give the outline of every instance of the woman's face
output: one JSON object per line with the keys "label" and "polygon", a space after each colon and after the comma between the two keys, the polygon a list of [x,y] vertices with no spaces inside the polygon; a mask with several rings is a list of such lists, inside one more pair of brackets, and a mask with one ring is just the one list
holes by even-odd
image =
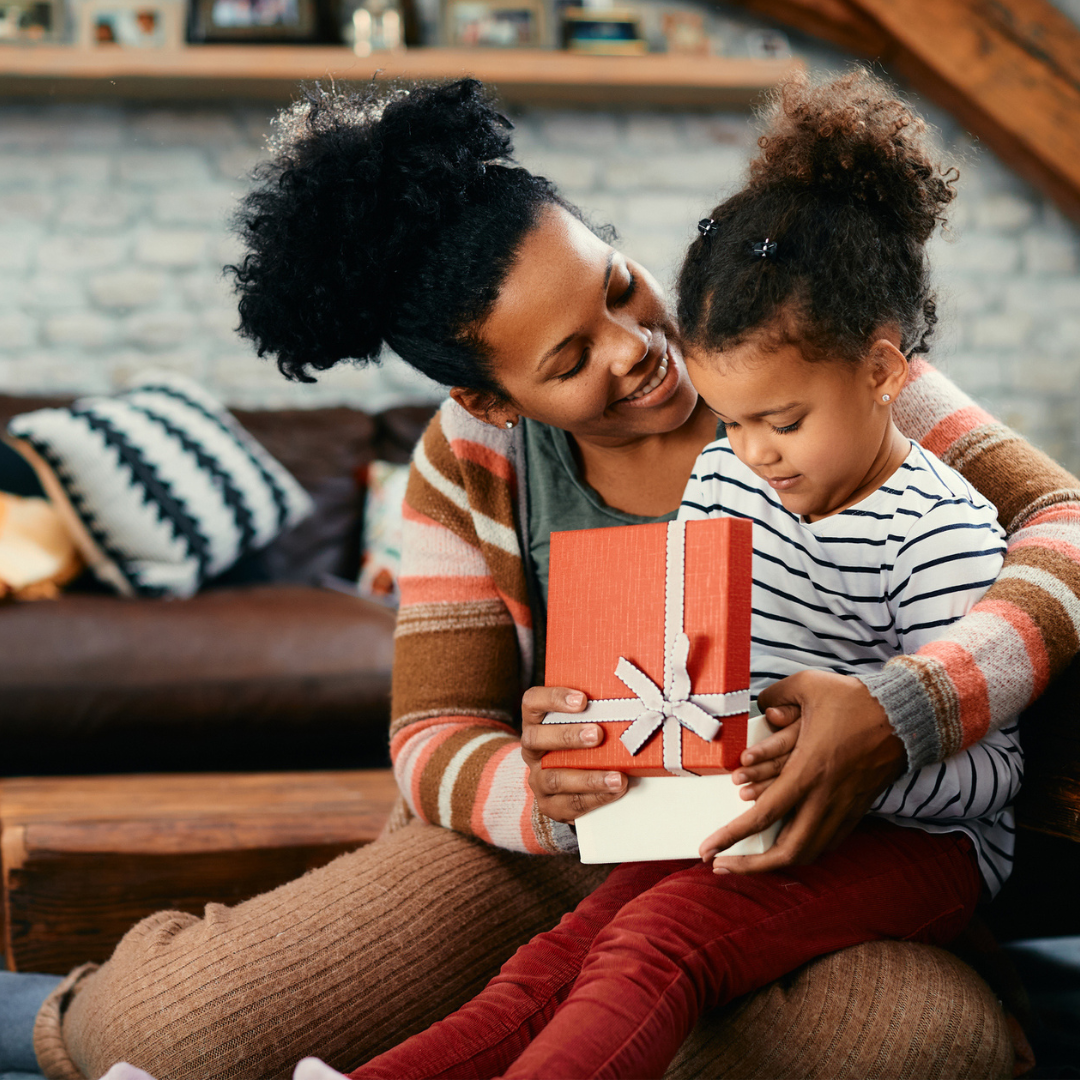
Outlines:
{"label": "woman's face", "polygon": [[570,214],[554,206],[543,212],[537,226],[529,233],[491,311],[477,331],[493,357],[494,376],[512,400],[507,407],[489,411],[495,423],[520,414],[566,430],[578,437],[613,442],[676,430],[689,418],[697,399],[674,336],[674,326],[656,281],[643,269],[606,244]]}

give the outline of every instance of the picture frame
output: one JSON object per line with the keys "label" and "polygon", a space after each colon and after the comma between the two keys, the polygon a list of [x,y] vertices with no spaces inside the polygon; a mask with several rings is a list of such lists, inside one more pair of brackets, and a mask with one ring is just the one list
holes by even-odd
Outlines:
{"label": "picture frame", "polygon": [[183,45],[183,31],[184,11],[182,0],[80,0],[75,9],[76,19],[76,41],[83,49],[120,48],[177,49]]}
{"label": "picture frame", "polygon": [[546,6],[544,0],[443,0],[441,40],[444,45],[461,48],[537,48],[547,45]]}
{"label": "picture frame", "polygon": [[191,0],[191,13],[188,32],[189,40],[196,42],[219,43],[257,42],[310,43],[320,40],[320,29],[316,0]]}
{"label": "picture frame", "polygon": [[0,45],[8,43],[17,44],[53,43],[62,40],[64,27],[64,12],[58,0],[0,0]]}
{"label": "picture frame", "polygon": [[627,8],[592,8],[570,7],[563,10],[563,44],[568,51],[590,55],[642,55],[648,52],[648,43],[642,32],[640,12]]}

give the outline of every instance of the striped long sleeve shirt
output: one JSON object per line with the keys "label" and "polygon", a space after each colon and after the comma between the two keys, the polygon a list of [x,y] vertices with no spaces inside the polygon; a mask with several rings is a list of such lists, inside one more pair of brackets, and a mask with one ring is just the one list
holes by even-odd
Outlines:
{"label": "striped long sleeve shirt", "polygon": [[[940,637],[984,595],[1001,570],[1005,545],[994,507],[953,470],[915,443],[899,469],[878,489],[847,510],[807,523],[783,507],[776,495],[736,456],[726,438],[707,446],[695,465],[679,515],[685,521],[724,515],[752,520],[754,545],[751,630],[751,692],[754,696],[773,682],[805,668],[820,668],[851,676],[878,670],[897,653],[914,652]],[[901,778],[881,795],[873,811],[927,831],[963,831],[973,839],[986,887],[994,894],[1011,870],[1013,820],[1008,805],[1016,796],[1022,776],[1022,757],[1014,723],[993,732],[943,763],[922,767]]]}
{"label": "striped long sleeve shirt", "polygon": [[[574,851],[573,832],[538,813],[518,744],[521,693],[535,680],[534,627],[523,554],[528,525],[528,492],[524,489],[523,432],[482,425],[449,400],[437,415],[418,446],[406,497],[400,609],[395,652],[390,753],[404,801],[398,820],[412,814],[512,851],[545,852]],[[935,369],[918,362],[894,412],[899,428],[954,467],[996,505],[1009,546],[998,580],[969,614],[948,628],[945,636],[862,676],[906,746],[911,769],[940,762],[1013,720],[1080,649],[1080,482],[984,412]]]}

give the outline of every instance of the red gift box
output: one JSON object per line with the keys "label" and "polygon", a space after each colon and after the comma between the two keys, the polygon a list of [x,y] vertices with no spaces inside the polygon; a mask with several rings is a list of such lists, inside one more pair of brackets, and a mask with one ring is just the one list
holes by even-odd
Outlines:
{"label": "red gift box", "polygon": [[641,776],[725,773],[735,767],[746,744],[749,695],[751,560],[751,523],[738,518],[712,519],[551,533],[547,630],[546,684],[581,689],[590,700],[585,714],[550,713],[544,723],[596,721],[605,729],[605,739],[598,748],[549,752],[543,759],[543,768],[610,769]]}

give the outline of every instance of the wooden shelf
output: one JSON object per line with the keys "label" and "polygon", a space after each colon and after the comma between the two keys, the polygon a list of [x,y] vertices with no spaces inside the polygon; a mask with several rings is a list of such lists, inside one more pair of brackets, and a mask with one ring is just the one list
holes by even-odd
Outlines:
{"label": "wooden shelf", "polygon": [[342,47],[195,45],[176,50],[127,50],[117,47],[94,49],[57,46],[0,47],[0,97],[32,97],[67,100],[93,98],[288,100],[299,82],[316,80],[367,81],[374,77],[425,80],[472,75],[497,87],[503,100],[550,104],[663,105],[704,107],[749,104],[802,62],[711,57],[675,57],[661,54],[632,57],[586,57],[553,50],[474,50],[426,48],[362,58]]}

